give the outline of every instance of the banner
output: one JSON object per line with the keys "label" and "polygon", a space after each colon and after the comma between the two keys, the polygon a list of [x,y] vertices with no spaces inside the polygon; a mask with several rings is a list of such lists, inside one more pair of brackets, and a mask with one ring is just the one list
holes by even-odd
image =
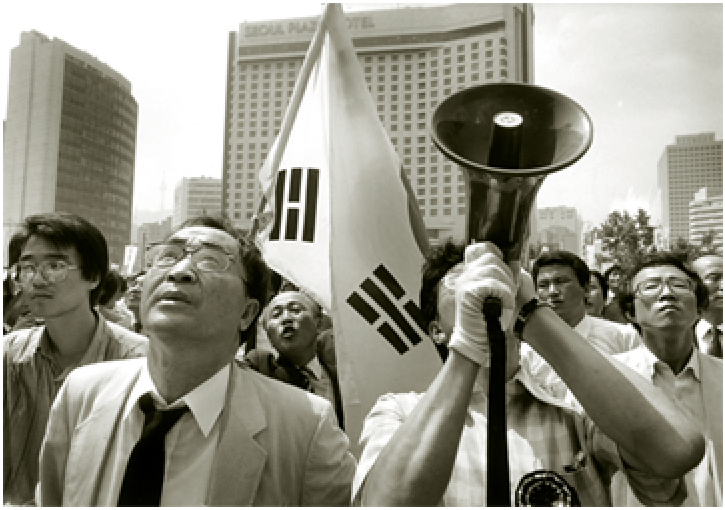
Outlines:
{"label": "banner", "polygon": [[356,454],[363,419],[380,395],[390,392],[425,391],[442,364],[435,349],[422,327],[418,299],[423,255],[428,246],[423,221],[395,151],[380,121],[356,56],[340,5],[329,3],[305,61],[279,135],[259,175],[265,196],[256,219],[257,238],[268,265],[312,295],[332,317],[346,428]]}

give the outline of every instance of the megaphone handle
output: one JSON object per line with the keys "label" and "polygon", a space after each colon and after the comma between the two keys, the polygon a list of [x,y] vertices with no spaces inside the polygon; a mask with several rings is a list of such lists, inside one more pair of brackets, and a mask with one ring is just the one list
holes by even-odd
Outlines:
{"label": "megaphone handle", "polygon": [[490,297],[483,302],[482,310],[486,324],[491,353],[491,360],[489,376],[488,407],[487,470],[487,506],[511,506],[510,499],[509,468],[507,449],[506,424],[505,378],[506,370],[506,353],[505,336],[499,321],[502,310],[501,299]]}

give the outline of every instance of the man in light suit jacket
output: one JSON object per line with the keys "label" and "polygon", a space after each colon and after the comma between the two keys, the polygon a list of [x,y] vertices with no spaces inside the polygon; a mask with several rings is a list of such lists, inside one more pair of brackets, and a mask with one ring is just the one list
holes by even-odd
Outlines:
{"label": "man in light suit jacket", "polygon": [[[346,435],[337,427],[334,410],[326,400],[241,367],[234,361],[241,333],[253,330],[265,291],[266,269],[256,248],[223,220],[199,218],[186,222],[156,250],[152,267],[146,272],[139,315],[149,337],[148,360],[101,364],[71,373],[53,406],[40,459],[39,503],[44,506],[203,506],[240,506],[244,505],[297,506],[348,505],[355,466]],[[156,454],[159,437],[161,444],[160,472],[146,473],[154,464],[143,455]],[[163,432],[153,428],[171,413],[175,417]]]}
{"label": "man in light suit jacket", "polygon": [[[695,336],[695,326],[702,312],[708,305],[708,291],[697,273],[685,266],[677,256],[665,253],[657,253],[646,258],[635,267],[631,277],[632,289],[621,301],[626,316],[640,331],[644,344],[628,352],[614,356],[637,371],[676,400],[681,407],[699,427],[707,442],[706,453],[699,465],[685,476],[688,494],[683,506],[722,506],[723,370],[722,360],[701,352],[697,347]],[[614,506],[640,506],[632,496],[625,481],[620,478],[612,482],[612,502]]]}

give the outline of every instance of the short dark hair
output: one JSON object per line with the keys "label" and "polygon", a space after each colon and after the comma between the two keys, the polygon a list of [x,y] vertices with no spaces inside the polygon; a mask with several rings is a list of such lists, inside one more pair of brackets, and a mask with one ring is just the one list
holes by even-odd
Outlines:
{"label": "short dark hair", "polygon": [[[628,280],[633,281],[635,276],[644,269],[649,267],[672,266],[682,271],[696,284],[695,293],[698,311],[703,311],[708,307],[709,303],[708,291],[698,273],[689,268],[679,255],[673,252],[656,252],[645,256],[633,267]],[[634,318],[634,289],[632,288],[621,295],[619,299],[619,304],[625,315],[632,323]]]}
{"label": "short dark hair", "polygon": [[[427,254],[422,269],[422,279],[420,293],[420,305],[424,322],[424,328],[426,333],[431,322],[437,318],[438,310],[438,285],[441,280],[451,268],[464,261],[465,243],[455,243],[452,239],[448,239],[444,244],[431,248]],[[443,360],[447,359],[448,349],[445,345],[441,345],[434,342],[435,347]]]}
{"label": "short dark hair", "polygon": [[590,275],[595,277],[598,281],[599,285],[601,288],[604,299],[606,299],[608,295],[608,284],[605,277],[597,270],[590,270]]}
{"label": "short dark hair", "polygon": [[11,265],[17,263],[23,250],[29,239],[33,236],[39,237],[59,248],[74,248],[79,255],[81,276],[87,281],[97,279],[100,283],[90,292],[88,304],[92,307],[96,305],[100,296],[104,280],[109,269],[109,258],[108,249],[105,237],[97,227],[82,217],[76,214],[63,212],[54,212],[33,215],[26,217],[19,231],[12,236],[9,245],[9,261]]}
{"label": "short dark hair", "polygon": [[545,252],[538,257],[535,261],[532,270],[532,277],[535,284],[536,284],[539,271],[542,267],[554,265],[560,265],[570,267],[574,272],[578,282],[582,288],[586,288],[589,282],[589,269],[585,262],[578,256],[570,252],[563,250],[553,250],[555,251]]}
{"label": "short dark hair", "polygon": [[102,285],[101,293],[97,304],[105,306],[109,304],[111,299],[119,292],[125,292],[127,288],[126,280],[120,275],[118,271],[111,269],[107,274]]}
{"label": "short dark hair", "polygon": [[201,226],[223,231],[238,241],[241,262],[245,270],[247,292],[250,297],[256,299],[259,303],[259,309],[257,314],[249,325],[246,331],[241,332],[240,345],[246,342],[256,343],[256,325],[261,312],[267,303],[268,289],[270,276],[268,268],[263,259],[260,251],[253,241],[249,239],[245,231],[235,228],[227,218],[207,216],[200,216],[186,220],[169,235],[167,239],[177,232],[185,228],[196,226]]}

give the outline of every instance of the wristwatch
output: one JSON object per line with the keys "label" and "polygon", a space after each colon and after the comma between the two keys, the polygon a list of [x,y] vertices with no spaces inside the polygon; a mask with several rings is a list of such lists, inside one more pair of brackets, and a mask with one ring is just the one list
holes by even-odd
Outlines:
{"label": "wristwatch", "polygon": [[516,319],[513,330],[515,335],[519,340],[523,340],[521,335],[527,322],[536,309],[543,307],[551,307],[548,303],[540,301],[537,297],[534,297],[522,306]]}

